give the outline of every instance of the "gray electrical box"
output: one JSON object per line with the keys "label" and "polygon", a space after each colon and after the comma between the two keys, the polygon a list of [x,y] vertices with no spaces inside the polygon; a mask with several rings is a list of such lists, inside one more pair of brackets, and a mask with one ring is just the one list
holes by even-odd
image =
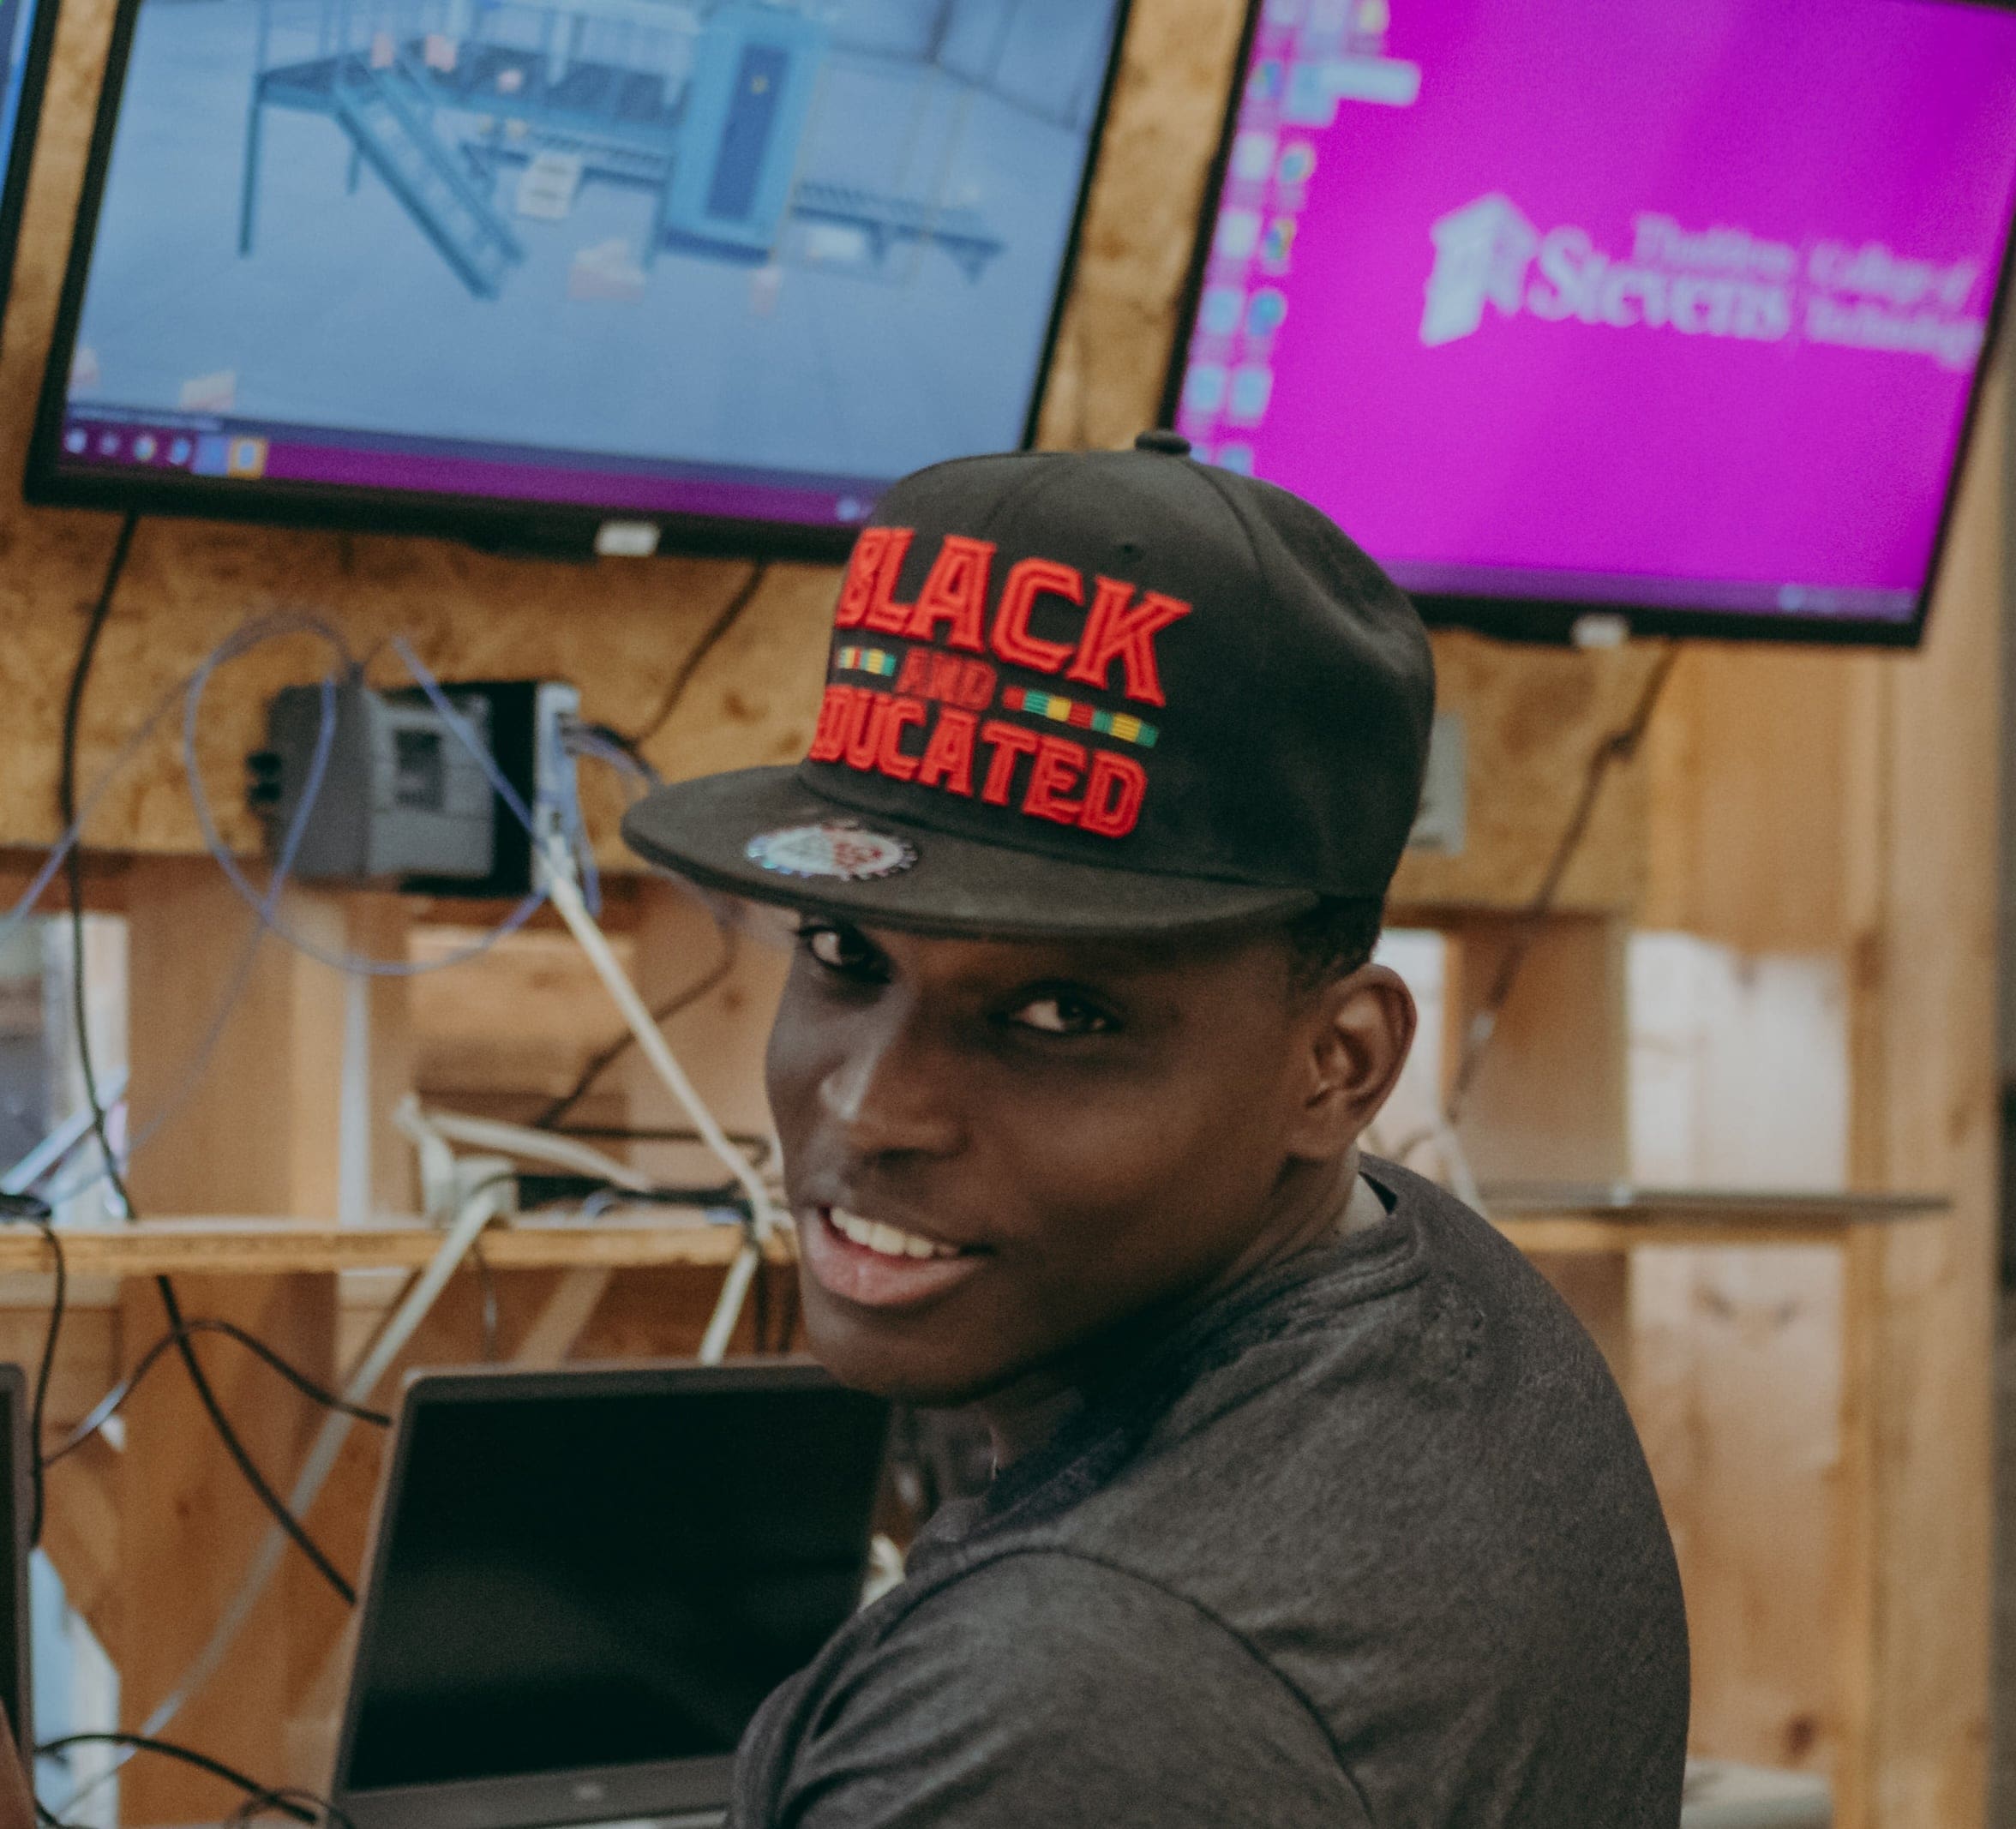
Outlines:
{"label": "gray electrical box", "polygon": [[[336,724],[327,766],[290,873],[305,882],[392,883],[416,877],[476,883],[493,875],[497,849],[497,797],[480,761],[427,701],[384,695],[354,678],[335,693]],[[284,688],[268,705],[267,747],[250,759],[250,805],[266,826],[268,851],[278,855],[306,789],[323,716],[323,689],[312,686]],[[487,749],[493,746],[489,699],[485,693],[449,691],[447,696]]]}

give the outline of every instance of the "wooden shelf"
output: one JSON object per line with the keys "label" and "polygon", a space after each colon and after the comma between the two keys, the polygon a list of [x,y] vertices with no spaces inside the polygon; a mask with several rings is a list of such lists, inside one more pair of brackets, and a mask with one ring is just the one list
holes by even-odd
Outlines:
{"label": "wooden shelf", "polygon": [[[1523,1250],[1542,1254],[1596,1254],[1657,1246],[1822,1244],[1837,1241],[1851,1226],[1928,1216],[1944,1210],[1945,1202],[1932,1196],[1776,1196],[1683,1191],[1622,1193],[1597,1190],[1486,1193],[1487,1205],[1499,1229]],[[277,1275],[425,1267],[440,1246],[442,1232],[418,1223],[343,1226],[310,1221],[220,1217],[153,1220],[122,1227],[66,1227],[62,1233],[68,1270],[75,1276],[149,1277],[162,1274]],[[483,1260],[495,1269],[632,1268],[669,1266],[726,1267],[741,1246],[735,1226],[641,1217],[638,1209],[621,1209],[595,1220],[536,1220],[498,1223],[482,1235]],[[46,1273],[52,1266],[40,1233],[17,1225],[0,1229],[0,1276]]]}
{"label": "wooden shelf", "polygon": [[[281,1275],[381,1268],[422,1268],[431,1260],[444,1236],[439,1230],[417,1224],[352,1226],[256,1219],[192,1218],[111,1227],[65,1227],[61,1233],[67,1268],[73,1276],[149,1277],[163,1274]],[[492,1269],[629,1268],[670,1266],[726,1267],[741,1247],[741,1232],[732,1226],[639,1219],[632,1210],[592,1221],[529,1221],[495,1225],[481,1236],[482,1256]],[[33,1228],[0,1228],[0,1274],[47,1273],[52,1266],[47,1244]]]}
{"label": "wooden shelf", "polygon": [[1853,1228],[1935,1217],[1948,1210],[1950,1201],[1940,1196],[1615,1187],[1521,1185],[1485,1188],[1484,1207],[1501,1230],[1526,1252],[1549,1255],[1618,1252],[1648,1247],[1809,1245],[1839,1243]]}

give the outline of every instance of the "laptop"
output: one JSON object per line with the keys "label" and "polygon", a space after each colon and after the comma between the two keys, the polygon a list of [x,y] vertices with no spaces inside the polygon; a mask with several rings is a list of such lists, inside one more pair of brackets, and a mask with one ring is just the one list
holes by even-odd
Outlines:
{"label": "laptop", "polygon": [[423,1375],[406,1388],[383,1482],[361,1599],[357,1650],[337,1755],[332,1796],[357,1829],[497,1829],[646,1822],[697,1828],[724,1820],[736,1742],[767,1694],[807,1663],[859,1604],[890,1419],[882,1401],[840,1388],[814,1365],[771,1362]]}
{"label": "laptop", "polygon": [[0,1702],[27,1771],[33,1767],[33,1731],[31,1674],[30,1540],[33,1472],[31,1433],[32,1400],[28,1376],[18,1364],[0,1363],[0,1548],[6,1560],[0,1563]]}

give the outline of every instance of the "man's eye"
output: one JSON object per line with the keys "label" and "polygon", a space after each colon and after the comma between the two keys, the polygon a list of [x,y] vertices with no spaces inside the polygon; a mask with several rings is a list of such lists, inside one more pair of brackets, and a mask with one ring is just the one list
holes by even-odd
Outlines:
{"label": "man's eye", "polygon": [[850,929],[826,925],[808,925],[799,930],[800,941],[818,962],[831,971],[853,977],[867,977],[879,974],[882,956],[862,935]]}
{"label": "man's eye", "polygon": [[1112,1016],[1086,1000],[1063,994],[1053,994],[1034,998],[1013,1013],[1010,1021],[1041,1033],[1061,1035],[1080,1035],[1106,1033],[1117,1027]]}

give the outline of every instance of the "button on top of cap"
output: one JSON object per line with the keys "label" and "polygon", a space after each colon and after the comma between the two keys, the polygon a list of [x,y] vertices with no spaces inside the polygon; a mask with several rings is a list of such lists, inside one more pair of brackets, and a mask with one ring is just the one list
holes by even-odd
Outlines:
{"label": "button on top of cap", "polygon": [[1139,451],[1181,457],[1190,456],[1192,449],[1190,441],[1176,431],[1166,429],[1153,429],[1141,433],[1135,441],[1135,448]]}

